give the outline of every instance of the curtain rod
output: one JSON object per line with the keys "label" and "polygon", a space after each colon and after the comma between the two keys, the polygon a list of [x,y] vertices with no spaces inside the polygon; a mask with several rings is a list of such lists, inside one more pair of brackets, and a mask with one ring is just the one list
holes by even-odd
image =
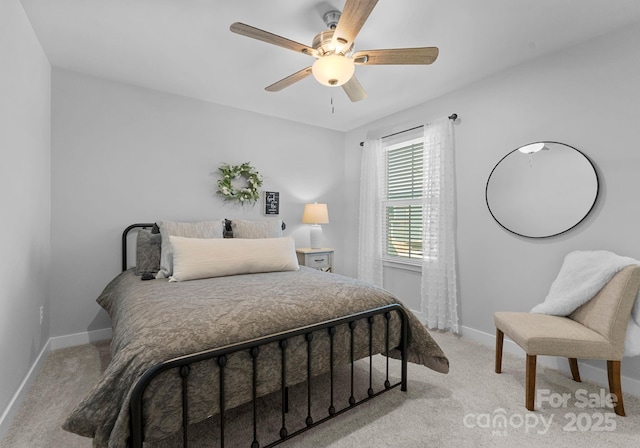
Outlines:
{"label": "curtain rod", "polygon": [[[386,138],[400,134],[406,132],[425,127],[422,125],[411,128],[401,131],[383,136],[383,137],[380,138]],[[455,121],[458,117],[459,116],[455,113],[454,113],[448,117],[450,120]],[[364,146],[364,141],[360,141],[360,146]]]}

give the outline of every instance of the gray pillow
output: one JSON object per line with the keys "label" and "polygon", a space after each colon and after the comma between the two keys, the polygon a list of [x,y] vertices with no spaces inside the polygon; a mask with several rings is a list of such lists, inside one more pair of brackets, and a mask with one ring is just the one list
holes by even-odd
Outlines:
{"label": "gray pillow", "polygon": [[172,274],[173,269],[172,254],[172,247],[168,236],[177,236],[189,238],[223,238],[224,219],[219,220],[195,222],[191,223],[187,222],[159,221],[157,223],[160,230],[161,238],[161,252],[160,269],[155,278],[169,278]]}
{"label": "gray pillow", "polygon": [[256,221],[251,221],[238,219],[231,222],[231,226],[233,231],[233,238],[243,238],[247,239],[266,238],[278,238],[283,236],[282,221],[281,219],[275,219]]}
{"label": "gray pillow", "polygon": [[160,233],[153,234],[151,229],[140,229],[137,234],[136,247],[136,260],[135,275],[141,275],[144,273],[149,273],[156,274],[160,269],[161,241],[161,237]]}

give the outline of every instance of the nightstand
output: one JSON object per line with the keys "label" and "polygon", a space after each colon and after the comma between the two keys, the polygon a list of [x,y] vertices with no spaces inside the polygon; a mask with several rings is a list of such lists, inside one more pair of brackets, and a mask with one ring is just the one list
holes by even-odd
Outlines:
{"label": "nightstand", "polygon": [[296,251],[299,264],[302,265],[325,272],[332,272],[334,250],[329,248],[320,248],[316,249],[310,248],[298,248]]}

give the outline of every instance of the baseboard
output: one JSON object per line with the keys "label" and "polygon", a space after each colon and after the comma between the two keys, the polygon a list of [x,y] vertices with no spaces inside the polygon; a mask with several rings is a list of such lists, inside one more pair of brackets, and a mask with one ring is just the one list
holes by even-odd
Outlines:
{"label": "baseboard", "polygon": [[106,329],[92,331],[57,337],[49,338],[42,349],[14,395],[10,401],[7,407],[0,416],[0,441],[4,437],[23,401],[42,368],[49,352],[60,349],[94,342],[111,338],[112,330],[110,328]]}
{"label": "baseboard", "polygon": [[51,350],[50,340],[49,339],[42,349],[16,392],[13,396],[8,405],[0,417],[0,440],[2,440],[9,428],[14,417],[40,371],[41,371],[48,354]]}
{"label": "baseboard", "polygon": [[96,330],[68,335],[55,337],[50,338],[51,350],[56,350],[69,347],[110,339],[112,335],[112,328],[105,328],[107,329]]}
{"label": "baseboard", "polygon": [[[599,368],[589,364],[579,361],[579,366],[581,379],[600,385],[608,389],[607,372],[605,368]],[[463,336],[473,340],[483,345],[495,348],[495,334],[491,334],[468,327],[463,326],[461,332]],[[570,374],[570,370],[565,358],[543,356],[539,356],[537,362],[544,366],[565,372]],[[640,398],[640,380],[623,376],[621,378],[623,392],[632,396]],[[505,335],[503,347],[503,352],[512,354],[520,357],[525,358],[525,353],[520,347],[507,337]]]}

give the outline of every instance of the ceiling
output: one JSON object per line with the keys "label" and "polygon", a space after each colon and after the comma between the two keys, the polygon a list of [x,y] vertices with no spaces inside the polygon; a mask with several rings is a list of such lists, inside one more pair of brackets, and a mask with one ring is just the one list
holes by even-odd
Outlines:
{"label": "ceiling", "polygon": [[321,17],[326,10],[343,8],[344,0],[228,0],[21,0],[26,12],[52,66],[340,131],[347,131],[390,114],[424,102],[504,69],[587,40],[640,21],[640,0],[380,0],[355,41],[355,50],[424,46],[438,46],[441,54],[430,66],[357,66],[356,75],[370,96],[364,101],[351,104],[341,88],[321,86],[311,76],[277,93],[265,92],[264,87],[310,65],[313,58],[229,32],[230,23],[239,21],[310,46],[315,33],[326,29]]}

